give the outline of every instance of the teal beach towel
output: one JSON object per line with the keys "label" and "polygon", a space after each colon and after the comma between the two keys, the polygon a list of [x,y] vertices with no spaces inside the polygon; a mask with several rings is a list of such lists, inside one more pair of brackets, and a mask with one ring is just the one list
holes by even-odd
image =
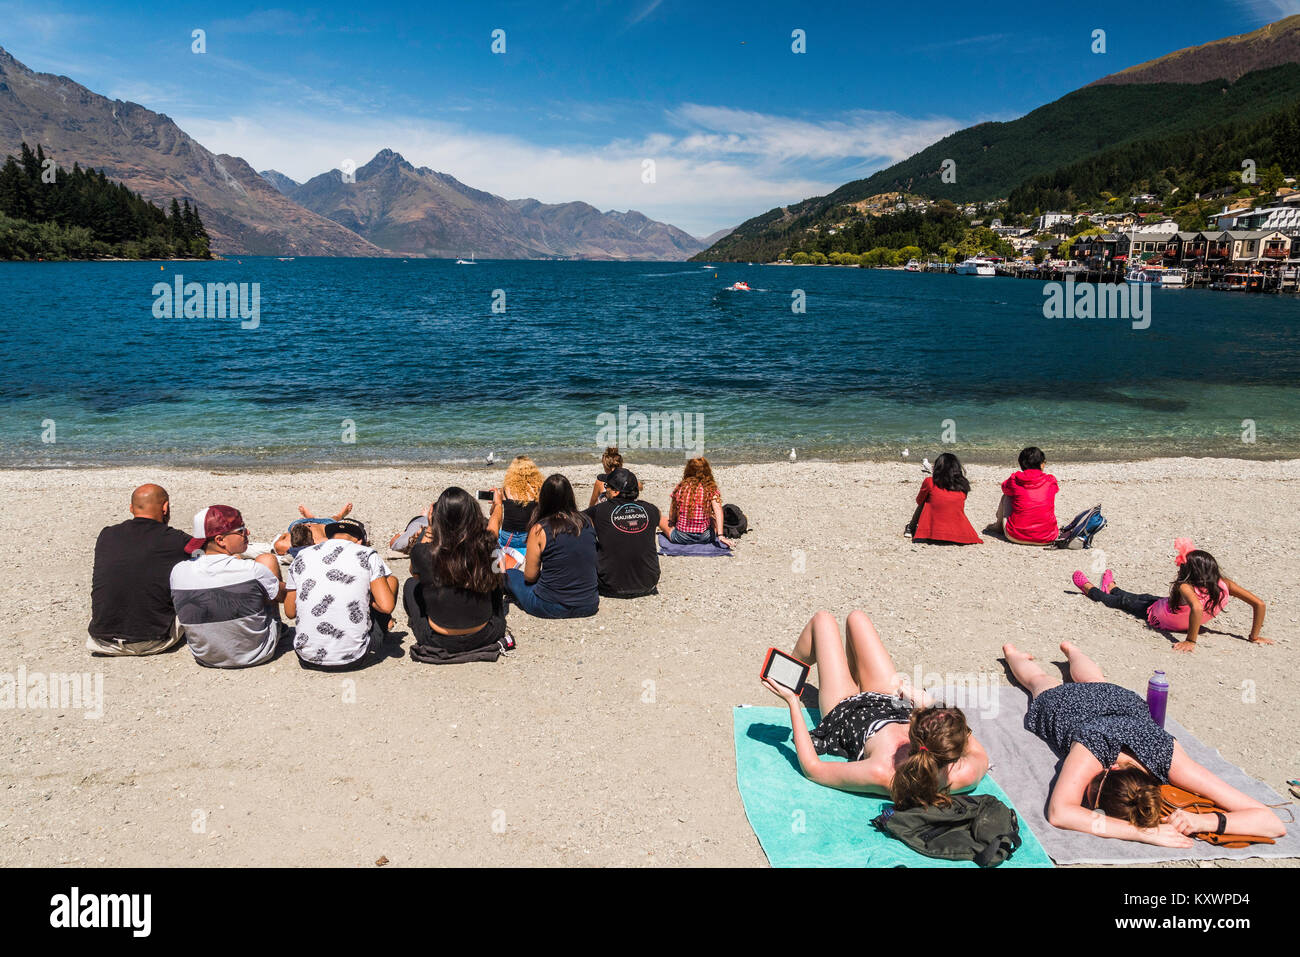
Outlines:
{"label": "teal beach towel", "polygon": [[[789,711],[782,707],[735,707],[733,713],[738,788],[749,821],[772,867],[978,867],[974,862],[954,862],[925,857],[875,829],[871,822],[889,802],[883,798],[840,791],[812,783],[801,772],[793,745]],[[1052,867],[1050,859],[1017,810],[1022,844],[1002,867]],[[1013,803],[988,774],[973,793],[993,795],[1011,807]],[[810,730],[818,719],[816,712],[804,713]]]}

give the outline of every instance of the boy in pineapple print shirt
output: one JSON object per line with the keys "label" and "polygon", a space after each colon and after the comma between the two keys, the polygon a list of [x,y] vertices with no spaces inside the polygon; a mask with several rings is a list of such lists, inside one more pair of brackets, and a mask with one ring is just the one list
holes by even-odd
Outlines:
{"label": "boy in pineapple print shirt", "polygon": [[298,552],[286,576],[285,615],[297,618],[295,650],[304,666],[334,669],[356,665],[369,653],[382,656],[388,621],[395,606],[397,580],[380,555],[366,544],[365,526],[354,519],[346,518],[327,524],[325,541]]}

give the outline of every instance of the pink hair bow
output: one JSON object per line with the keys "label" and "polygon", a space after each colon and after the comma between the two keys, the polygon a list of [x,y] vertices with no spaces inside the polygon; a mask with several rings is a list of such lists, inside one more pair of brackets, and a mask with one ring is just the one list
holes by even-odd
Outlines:
{"label": "pink hair bow", "polygon": [[1176,538],[1174,544],[1176,554],[1175,563],[1180,566],[1186,563],[1187,555],[1196,548],[1190,538]]}

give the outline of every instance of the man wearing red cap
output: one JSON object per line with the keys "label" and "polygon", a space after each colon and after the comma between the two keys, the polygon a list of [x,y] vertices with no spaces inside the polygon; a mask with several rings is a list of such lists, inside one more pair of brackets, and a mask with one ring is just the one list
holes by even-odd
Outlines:
{"label": "man wearing red cap", "polygon": [[217,504],[199,511],[194,517],[194,534],[185,549],[196,556],[173,567],[170,581],[173,603],[190,649],[199,665],[233,669],[262,663],[273,658],[282,629],[277,607],[286,595],[275,556],[267,554],[252,560],[240,557],[248,546],[249,532],[237,508]]}

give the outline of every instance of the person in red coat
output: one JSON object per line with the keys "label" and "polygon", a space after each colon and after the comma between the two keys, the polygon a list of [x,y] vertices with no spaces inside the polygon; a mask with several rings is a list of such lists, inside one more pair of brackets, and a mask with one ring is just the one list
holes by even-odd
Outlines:
{"label": "person in red coat", "polygon": [[970,485],[959,459],[951,453],[943,453],[937,457],[933,467],[933,475],[925,479],[916,500],[918,509],[909,527],[914,541],[927,541],[960,544],[979,544],[983,542],[965,515],[964,504],[970,489]]}

